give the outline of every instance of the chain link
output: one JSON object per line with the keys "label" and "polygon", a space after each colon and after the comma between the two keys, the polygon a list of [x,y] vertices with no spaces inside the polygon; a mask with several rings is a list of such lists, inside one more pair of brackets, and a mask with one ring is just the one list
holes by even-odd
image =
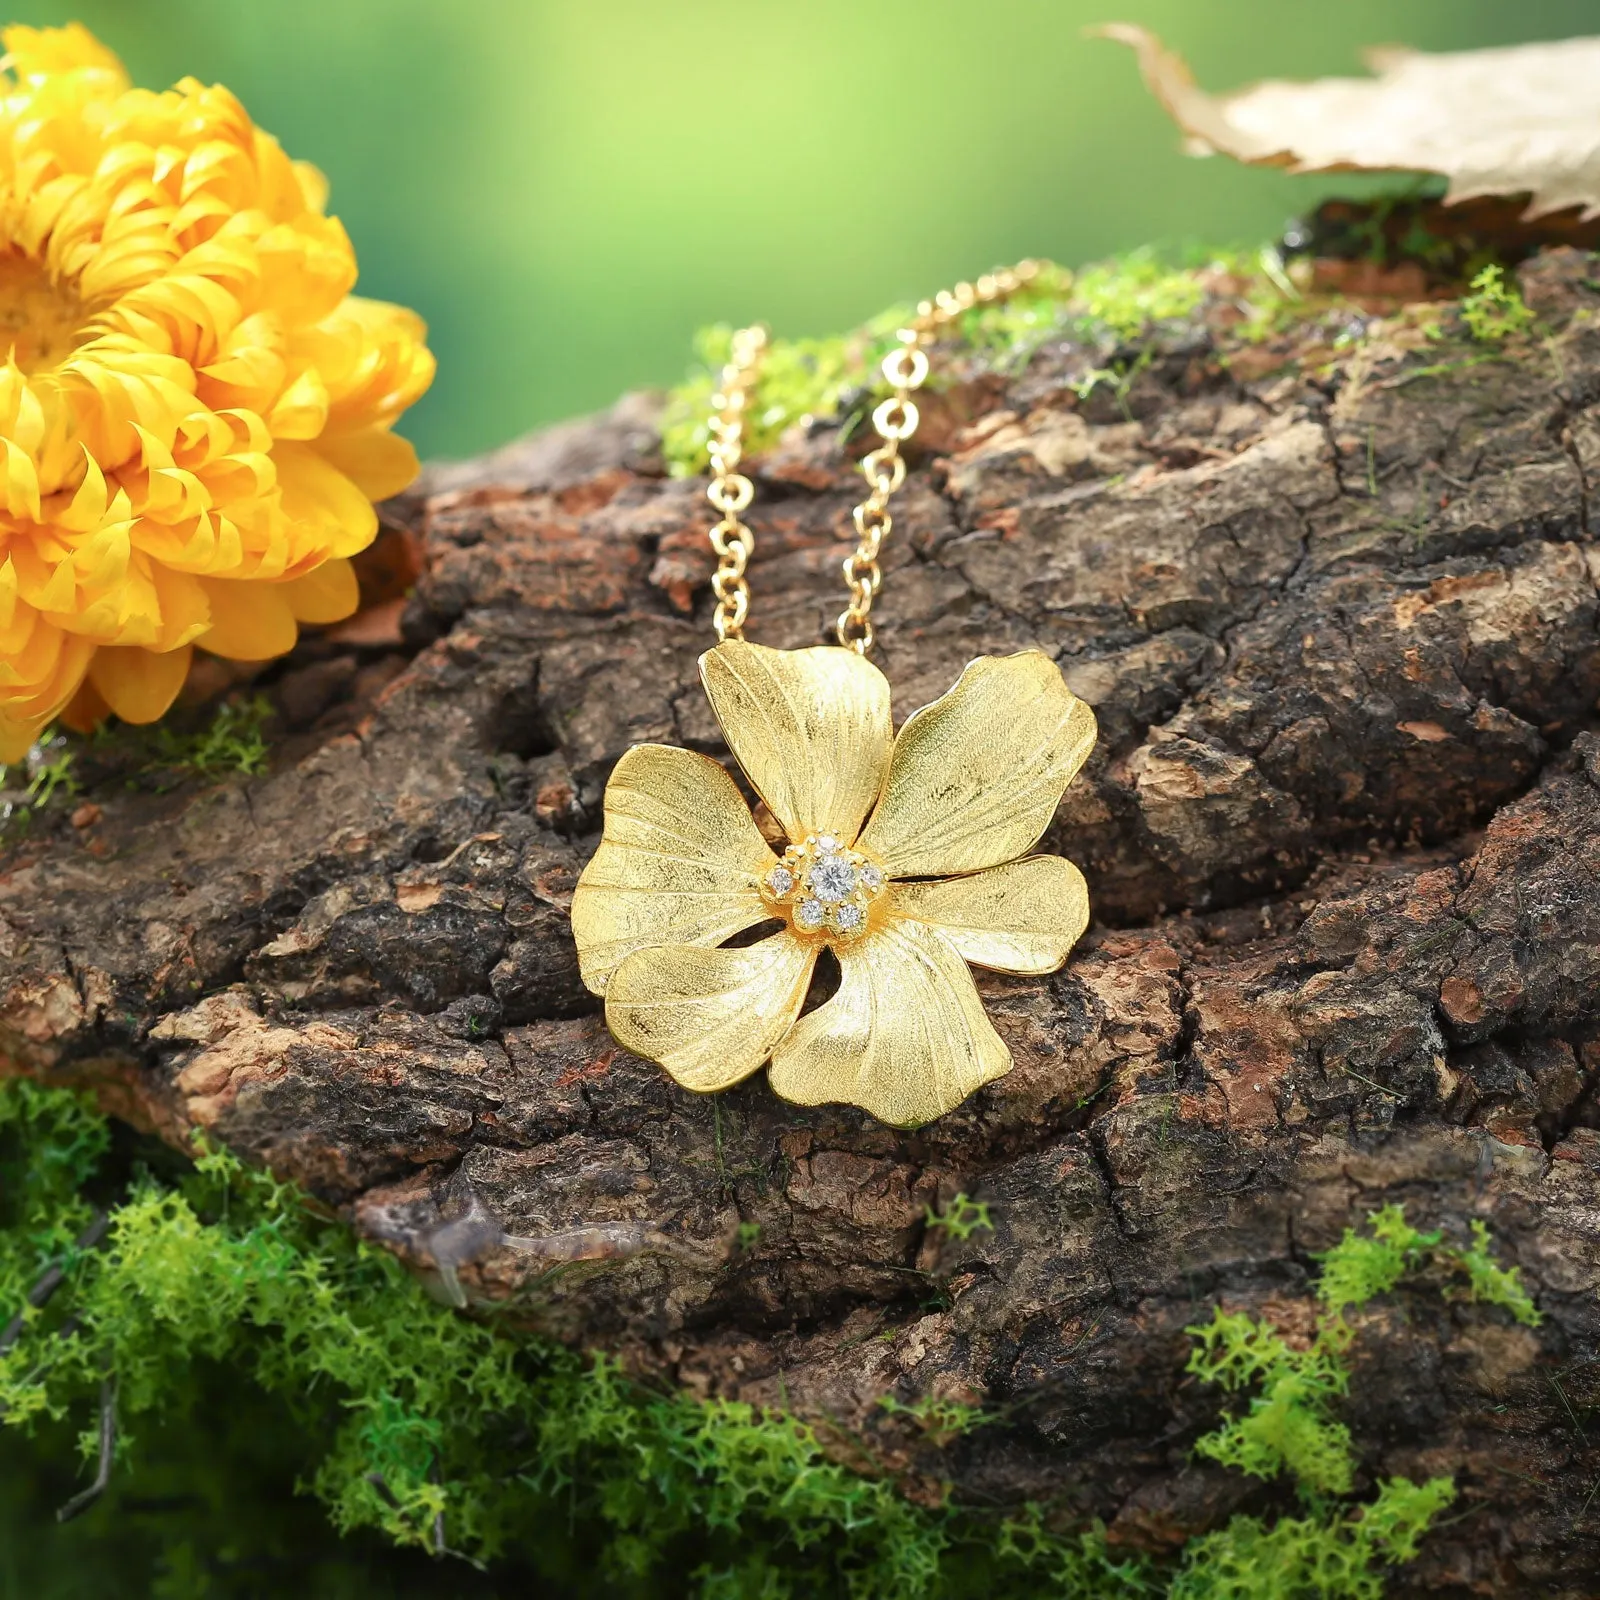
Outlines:
{"label": "chain link", "polygon": [[930,372],[927,348],[950,323],[975,307],[999,302],[1018,292],[1038,276],[1042,264],[1028,259],[1013,267],[982,276],[975,282],[963,282],[918,304],[916,316],[895,334],[897,347],[885,358],[881,370],[893,393],[873,411],[872,423],[883,442],[863,458],[860,466],[870,488],[852,515],[859,543],[841,566],[850,592],[849,604],[836,621],[838,643],[863,655],[870,650],[875,636],[870,612],[883,580],[879,552],[893,525],[888,502],[904,482],[906,467],[900,448],[915,434],[921,415],[911,394],[922,386]]}
{"label": "chain link", "polygon": [[[880,550],[893,525],[888,502],[904,483],[907,467],[900,448],[918,429],[921,414],[912,394],[926,382],[930,368],[927,348],[953,321],[976,307],[1004,301],[1037,278],[1044,264],[1030,259],[943,291],[918,305],[916,316],[895,334],[896,346],[881,364],[892,394],[874,409],[872,422],[882,442],[860,464],[870,490],[852,513],[859,544],[842,564],[851,599],[835,623],[839,644],[864,656],[873,645],[872,604],[882,585]],[[717,601],[714,624],[718,639],[741,638],[749,607],[747,568],[755,537],[739,517],[754,497],[750,479],[737,471],[741,459],[745,411],[767,349],[768,330],[757,324],[734,333],[729,362],[723,369],[709,424],[712,482],[706,494],[722,519],[710,530],[710,541],[720,561],[711,583]]]}
{"label": "chain link", "polygon": [[749,607],[749,590],[746,572],[755,537],[740,517],[753,500],[752,480],[737,471],[741,460],[745,410],[766,352],[768,333],[764,327],[756,324],[733,334],[729,361],[722,370],[719,390],[712,398],[713,412],[709,424],[709,453],[713,478],[706,495],[721,519],[710,530],[709,539],[719,561],[711,583],[717,601],[713,624],[719,641],[741,638]]}

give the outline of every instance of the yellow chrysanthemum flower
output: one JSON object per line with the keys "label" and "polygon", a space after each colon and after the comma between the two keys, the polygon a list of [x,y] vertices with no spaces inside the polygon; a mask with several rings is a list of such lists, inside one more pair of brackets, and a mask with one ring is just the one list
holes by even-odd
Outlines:
{"label": "yellow chrysanthemum flower", "polygon": [[84,728],[110,711],[133,723],[158,718],[181,689],[195,645],[229,659],[264,660],[291,648],[300,622],[334,622],[355,610],[358,586],[348,558],[370,543],[377,527],[372,501],[402,490],[418,470],[414,450],[390,428],[432,381],[423,323],[407,309],[352,297],[357,264],[342,225],[324,214],[326,183],[312,167],[291,161],[227,90],[186,79],[164,94],[132,89],[119,62],[80,25],[59,29],[7,28],[0,103],[0,761],[18,758],[51,718]]}
{"label": "yellow chrysanthemum flower", "polygon": [[[578,882],[571,917],[584,983],[604,1000],[612,1036],[693,1091],[727,1089],[769,1062],[773,1090],[796,1104],[852,1103],[891,1125],[916,1126],[942,1114],[1011,1067],[1011,1056],[986,1015],[967,964],[1031,975],[1058,969],[1089,922],[1088,892],[1080,870],[1062,857],[1030,854],[1096,739],[1095,717],[1039,650],[973,661],[951,690],[892,732],[888,680],[865,658],[838,646],[780,651],[728,639],[701,657],[702,681],[731,752],[791,843],[781,860],[773,854],[724,768],[706,756],[666,745],[636,745],[620,759],[606,787],[603,841]],[[839,989],[825,1004],[801,1015],[823,949],[839,961]],[[752,944],[726,942],[769,921],[777,930]]]}

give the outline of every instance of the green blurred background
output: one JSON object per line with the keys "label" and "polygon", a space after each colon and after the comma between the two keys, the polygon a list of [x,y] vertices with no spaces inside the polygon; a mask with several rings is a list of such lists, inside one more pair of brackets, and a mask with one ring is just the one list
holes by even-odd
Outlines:
{"label": "green blurred background", "polygon": [[536,424],[606,404],[625,388],[671,382],[684,371],[692,330],[709,321],[763,318],[784,334],[835,332],[890,304],[1027,253],[1074,263],[1150,241],[1256,242],[1348,179],[1302,179],[1182,156],[1175,130],[1142,87],[1129,51],[1082,35],[1096,21],[1138,20],[1184,51],[1205,86],[1226,89],[1256,78],[1356,72],[1362,45],[1389,41],[1442,50],[1600,31],[1597,0],[847,0],[83,0],[18,5],[19,21],[83,20],[124,57],[138,82],[159,87],[186,73],[227,83],[292,153],[320,164],[359,253],[364,293],[411,303],[429,319],[440,377],[406,428],[426,455],[463,455],[494,445]]}

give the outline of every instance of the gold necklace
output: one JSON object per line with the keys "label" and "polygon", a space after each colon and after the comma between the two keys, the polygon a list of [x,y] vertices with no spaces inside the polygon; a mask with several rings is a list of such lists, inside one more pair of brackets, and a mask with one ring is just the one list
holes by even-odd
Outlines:
{"label": "gold necklace", "polygon": [[[870,490],[853,514],[859,545],[843,564],[851,599],[835,625],[839,644],[779,651],[744,641],[752,534],[741,519],[754,494],[740,467],[744,415],[766,346],[762,328],[737,333],[711,417],[711,445],[716,646],[700,658],[702,682],[731,752],[789,841],[781,857],[766,842],[728,772],[712,758],[672,746],[640,744],[625,752],[607,784],[603,838],[575,891],[571,918],[585,984],[605,1001],[607,1024],[619,1045],[659,1064],[681,1085],[703,1093],[728,1088],[767,1064],[773,1090],[796,1104],[854,1103],[888,1124],[914,1127],[948,1111],[1013,1064],[983,1007],[968,965],[1031,975],[1059,969],[1089,921],[1083,875],[1064,858],[1030,854],[1097,738],[1095,719],[1042,650],[971,661],[952,689],[893,731],[888,680],[866,657],[873,641],[872,604],[882,584],[878,555],[893,522],[887,506],[906,476],[901,448],[920,422],[913,394],[929,375],[928,342],[965,310],[1009,297],[1038,271],[1028,262],[924,301],[882,366],[892,392],[872,416],[882,443],[861,462]],[[801,1015],[821,950],[837,955],[841,983],[831,999]],[[751,944],[728,945],[734,935],[774,919],[780,930]]]}

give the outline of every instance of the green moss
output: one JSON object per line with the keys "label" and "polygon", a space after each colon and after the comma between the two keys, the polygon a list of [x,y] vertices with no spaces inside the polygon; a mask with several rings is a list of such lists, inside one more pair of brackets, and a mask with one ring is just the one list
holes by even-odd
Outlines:
{"label": "green moss", "polygon": [[151,750],[146,762],[147,770],[169,769],[210,777],[232,774],[255,775],[266,770],[269,750],[263,731],[273,713],[271,703],[262,695],[231,699],[220,705],[207,725],[187,734],[175,733],[168,725],[157,725],[151,732]]}
{"label": "green moss", "polygon": [[[753,455],[769,449],[786,430],[806,416],[836,416],[844,395],[867,384],[891,346],[893,332],[909,312],[895,309],[853,335],[815,339],[772,339],[762,366],[753,407],[747,412],[745,450]],[[722,366],[728,359],[733,329],[725,324],[702,330],[695,339],[696,364],[686,381],[670,393],[661,423],[663,455],[673,476],[690,476],[708,469],[708,419]]]}
{"label": "green moss", "polygon": [[904,1417],[917,1425],[930,1440],[941,1446],[966,1434],[992,1420],[980,1407],[953,1398],[941,1399],[932,1395],[923,1396],[911,1403],[902,1403],[893,1394],[880,1397],[879,1405],[886,1413]]}
{"label": "green moss", "polygon": [[1349,1376],[1329,1342],[1319,1338],[1303,1351],[1292,1348],[1269,1326],[1242,1315],[1217,1310],[1211,1323],[1190,1330],[1198,1341],[1187,1368],[1192,1374],[1236,1392],[1254,1389],[1247,1411],[1198,1441],[1197,1453],[1259,1478],[1271,1479],[1286,1471],[1302,1486],[1327,1496],[1349,1493],[1355,1466],[1350,1431],[1330,1415],[1331,1402],[1345,1393]]}
{"label": "green moss", "polygon": [[1483,268],[1471,281],[1471,291],[1460,302],[1461,316],[1472,338],[1482,343],[1499,343],[1530,330],[1536,318],[1514,286],[1507,283],[1502,266],[1491,264]]}
{"label": "green moss", "polygon": [[929,1231],[941,1231],[956,1239],[966,1241],[977,1231],[994,1231],[988,1202],[975,1202],[963,1192],[955,1195],[946,1207],[936,1213],[931,1206],[925,1208],[925,1224]]}
{"label": "green moss", "polygon": [[63,741],[46,732],[39,741],[40,760],[32,768],[26,797],[35,810],[42,810],[50,804],[58,792],[69,798],[81,792],[73,770],[74,756]]}
{"label": "green moss", "polygon": [[[1175,1570],[1111,1551],[1100,1529],[1058,1534],[1043,1507],[1001,1519],[977,1509],[916,1506],[889,1481],[840,1466],[810,1426],[784,1414],[645,1388],[605,1356],[587,1357],[433,1305],[389,1254],[363,1246],[294,1191],[214,1150],[185,1165],[149,1146],[131,1156],[100,1118],[64,1091],[0,1082],[0,1306],[23,1306],[50,1268],[64,1269],[61,1289],[0,1338],[0,1420],[54,1450],[82,1426],[81,1456],[93,1456],[103,1384],[114,1377],[119,1439],[112,1507],[89,1515],[79,1533],[133,1541],[125,1508],[176,1483],[174,1459],[188,1461],[187,1536],[162,1539],[151,1591],[167,1600],[259,1594],[249,1575],[264,1562],[307,1596],[391,1593],[306,1550],[305,1522],[279,1511],[241,1518],[224,1485],[253,1502],[293,1470],[374,1573],[386,1544],[520,1572],[519,1591],[591,1595],[958,1600],[1050,1595],[1099,1600],[1212,1600],[1273,1595],[1365,1600],[1380,1593],[1379,1569],[1409,1557],[1451,1486],[1390,1481],[1364,1506],[1346,1502],[1355,1446],[1332,1412],[1346,1385],[1344,1311],[1430,1261],[1466,1275],[1470,1293],[1525,1320],[1537,1316],[1512,1273],[1494,1263],[1481,1225],[1453,1263],[1391,1208],[1323,1258],[1323,1328],[1305,1350],[1251,1318],[1221,1313],[1198,1329],[1191,1371],[1249,1403],[1199,1443],[1200,1452],[1262,1478],[1288,1473],[1309,1501],[1307,1513],[1268,1524],[1242,1517],[1190,1544]],[[1003,1418],[959,1401],[885,1402],[918,1424],[934,1450]],[[929,1222],[965,1235],[991,1225],[984,1207],[962,1196]],[[432,1593],[478,1594],[460,1562]],[[201,1421],[230,1430],[222,1454],[205,1450]],[[5,1592],[54,1593],[48,1572]],[[104,1245],[85,1243],[99,1207],[106,1211]],[[0,1486],[14,1481],[16,1450],[0,1453]]]}
{"label": "green moss", "polygon": [[[1000,305],[979,308],[963,316],[955,332],[995,370],[1015,372],[1050,338],[1070,337],[1092,347],[1106,364],[1091,367],[1077,383],[1080,398],[1105,385],[1124,406],[1128,387],[1153,356],[1152,334],[1164,324],[1190,317],[1215,293],[1236,344],[1260,344],[1342,303],[1338,295],[1303,295],[1272,248],[1191,250],[1179,260],[1147,247],[1071,272],[1048,266],[1030,288]],[[851,333],[834,338],[773,339],[758,381],[747,427],[746,452],[754,457],[771,448],[786,430],[807,416],[839,421],[846,440],[864,423],[875,401],[887,392],[878,369],[912,308],[890,308]],[[691,374],[668,395],[662,428],[664,461],[675,476],[693,476],[707,470],[707,419],[720,368],[728,357],[732,329],[722,324],[697,334]],[[1499,344],[1530,331],[1536,319],[1498,264],[1478,269],[1460,306],[1461,321],[1477,344]],[[1399,257],[1441,265],[1448,249],[1415,225],[1397,245]],[[1389,212],[1380,206],[1358,230],[1369,236],[1375,260],[1385,258]],[[936,363],[930,386],[949,381],[948,365]],[[1429,306],[1407,312],[1437,322],[1442,311]],[[1417,198],[1409,193],[1394,200],[1409,205]]]}
{"label": "green moss", "polygon": [[[19,1080],[0,1085],[0,1159],[0,1189],[0,1308],[22,1307],[33,1285],[50,1264],[73,1258],[73,1243],[88,1225],[94,1209],[82,1190],[103,1159],[110,1141],[108,1125],[75,1097]],[[30,1309],[24,1315],[29,1321],[37,1314]]]}
{"label": "green moss", "polygon": [[1328,1312],[1336,1316],[1347,1307],[1360,1306],[1395,1287],[1406,1273],[1416,1269],[1426,1253],[1440,1245],[1441,1233],[1423,1234],[1406,1223],[1402,1208],[1390,1204],[1368,1217],[1368,1236],[1347,1228],[1340,1243],[1320,1257],[1317,1296]]}
{"label": "green moss", "polygon": [[1492,1257],[1489,1230],[1481,1220],[1474,1219],[1471,1225],[1472,1245],[1465,1249],[1451,1252],[1451,1263],[1465,1273],[1469,1282],[1468,1295],[1472,1300],[1498,1306],[1508,1311],[1518,1322],[1530,1327],[1538,1327],[1543,1319],[1520,1282],[1518,1269],[1501,1267]]}
{"label": "green moss", "polygon": [[[26,834],[36,819],[60,797],[65,802],[81,793],[75,752],[65,736],[48,728],[39,737],[21,771],[26,780],[20,791],[11,791],[16,797],[0,801],[0,843],[12,842]],[[0,764],[0,791],[5,788],[11,769]]]}
{"label": "green moss", "polygon": [[[341,1531],[380,1530],[391,1542],[432,1552],[442,1545],[480,1561],[518,1552],[545,1573],[573,1570],[573,1545],[590,1549],[616,1593],[680,1593],[682,1574],[697,1573],[695,1593],[858,1596],[987,1593],[962,1587],[961,1574],[996,1540],[995,1524],[965,1513],[924,1511],[884,1480],[858,1475],[828,1459],[811,1427],[784,1415],[642,1389],[609,1360],[510,1337],[430,1303],[394,1260],[319,1218],[296,1192],[216,1151],[163,1178],[140,1172],[112,1207],[105,1246],[75,1253],[106,1144],[106,1127],[69,1096],[14,1082],[0,1085],[0,1288],[15,1305],[51,1264],[66,1266],[66,1284],[0,1356],[0,1410],[7,1425],[30,1431],[95,1412],[105,1373],[116,1374],[122,1475],[144,1471],[138,1436],[192,1387],[196,1373],[222,1366],[270,1396],[313,1454],[303,1474]],[[1042,1537],[1058,1564],[1078,1562],[1078,1544]]]}
{"label": "green moss", "polygon": [[[1052,1600],[1152,1600],[1169,1592],[1165,1579],[1139,1557],[1126,1555],[1117,1560],[1107,1546],[1103,1530],[1097,1527],[1067,1540],[1047,1530],[1043,1509],[1030,1503],[1020,1514],[1006,1519],[997,1528],[991,1556],[985,1559],[991,1573],[1023,1574],[1016,1591],[1033,1599],[1046,1595]],[[980,1570],[970,1588],[974,1595],[997,1592],[984,1587]]]}
{"label": "green moss", "polygon": [[1468,1299],[1501,1307],[1527,1326],[1538,1326],[1542,1318],[1521,1283],[1516,1268],[1503,1268],[1493,1259],[1489,1229],[1479,1218],[1470,1223],[1471,1244],[1464,1248],[1445,1242],[1441,1232],[1421,1233],[1406,1222],[1401,1207],[1390,1205],[1368,1217],[1369,1237],[1348,1228],[1339,1244],[1321,1257],[1317,1295],[1329,1312],[1336,1316],[1347,1306],[1358,1306],[1393,1288],[1404,1275],[1428,1265],[1447,1276],[1465,1275]]}
{"label": "green moss", "polygon": [[[992,368],[1018,371],[1047,339],[1067,335],[1116,346],[1134,344],[1160,323],[1190,315],[1203,301],[1208,274],[1227,273],[1238,279],[1251,337],[1262,338],[1282,325],[1298,298],[1279,268],[1270,271],[1266,256],[1244,252],[1205,252],[1177,265],[1152,250],[1144,249],[1071,273],[1047,264],[1029,287],[1001,304],[975,308],[960,319],[956,334],[969,349],[982,353]],[[805,416],[841,419],[847,439],[863,424],[875,400],[887,392],[879,372],[883,357],[894,347],[894,333],[913,313],[909,306],[889,308],[852,333],[832,339],[773,339],[755,389],[756,402],[748,416],[746,451],[755,456],[770,448],[786,430]],[[686,380],[669,394],[662,423],[663,457],[674,476],[692,476],[707,470],[708,418],[719,373],[729,354],[732,329],[721,324],[696,335],[695,364]],[[1111,382],[1141,361],[1136,351],[1097,376]],[[936,388],[947,376],[936,370],[929,383]]]}
{"label": "green moss", "polygon": [[1100,323],[1123,341],[1131,340],[1152,323],[1185,317],[1200,304],[1205,294],[1200,274],[1193,266],[1173,266],[1164,262],[1158,253],[1146,247],[1106,262],[1085,267],[1078,275],[1073,296],[1074,308],[1091,321]]}
{"label": "green moss", "polygon": [[1237,1516],[1223,1529],[1192,1542],[1185,1565],[1169,1592],[1169,1600],[1379,1600],[1386,1588],[1384,1569],[1413,1559],[1423,1534],[1456,1494],[1450,1479],[1436,1478],[1421,1484],[1395,1478],[1383,1484],[1374,1500],[1345,1515],[1280,1519],[1269,1527],[1249,1516]]}
{"label": "green moss", "polygon": [[1335,1596],[1374,1600],[1384,1591],[1378,1568],[1411,1559],[1428,1524],[1455,1496],[1451,1480],[1389,1480],[1372,1503],[1346,1511],[1328,1499],[1349,1494],[1357,1464],[1351,1435],[1332,1410],[1349,1386],[1347,1355],[1353,1336],[1344,1313],[1396,1288],[1406,1276],[1425,1271],[1466,1274],[1471,1298],[1500,1306],[1520,1321],[1535,1325],[1540,1317],[1513,1270],[1493,1261],[1487,1227],[1477,1219],[1471,1224],[1472,1245],[1464,1250],[1446,1243],[1442,1232],[1422,1232],[1407,1222],[1402,1208],[1391,1204],[1370,1215],[1365,1230],[1346,1229],[1339,1243],[1321,1256],[1316,1295],[1324,1308],[1313,1337],[1300,1347],[1291,1346],[1271,1324],[1217,1309],[1210,1323],[1189,1329],[1197,1342],[1187,1370],[1249,1400],[1246,1409],[1197,1441],[1196,1453],[1265,1480],[1287,1473],[1313,1509],[1311,1517],[1281,1519],[1269,1528],[1245,1516],[1190,1545],[1171,1600],[1271,1600]]}
{"label": "green moss", "polygon": [[1109,367],[1092,367],[1071,386],[1080,401],[1086,400],[1100,387],[1106,387],[1126,420],[1133,420],[1128,403],[1128,395],[1135,380],[1153,361],[1153,353],[1147,346],[1131,361],[1114,360]]}

